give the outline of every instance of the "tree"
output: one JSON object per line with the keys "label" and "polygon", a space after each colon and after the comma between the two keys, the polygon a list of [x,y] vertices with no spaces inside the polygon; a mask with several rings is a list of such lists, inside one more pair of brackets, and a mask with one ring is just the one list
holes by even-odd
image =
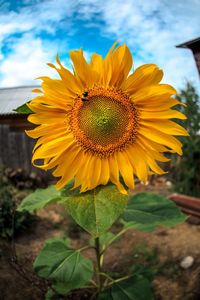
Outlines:
{"label": "tree", "polygon": [[181,121],[182,125],[187,129],[190,135],[189,137],[183,137],[181,138],[183,145],[183,157],[172,157],[172,171],[170,175],[173,183],[175,191],[190,195],[196,196],[200,196],[200,103],[200,99],[196,91],[194,86],[189,82],[187,81],[185,89],[181,90],[177,98],[188,106],[181,108],[183,112],[187,116],[187,120]]}

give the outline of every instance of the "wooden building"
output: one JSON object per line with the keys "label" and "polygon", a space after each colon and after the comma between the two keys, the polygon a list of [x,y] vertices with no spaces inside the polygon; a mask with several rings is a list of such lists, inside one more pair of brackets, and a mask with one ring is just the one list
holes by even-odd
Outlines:
{"label": "wooden building", "polygon": [[32,99],[35,95],[32,91],[35,86],[23,86],[25,87],[0,88],[0,167],[21,168],[28,172],[33,171],[38,172],[36,168],[31,165],[31,161],[32,151],[35,141],[27,136],[24,131],[25,129],[29,129],[33,127],[27,120],[27,115],[17,113],[13,111],[15,109],[26,102]]}
{"label": "wooden building", "polygon": [[200,77],[200,37],[198,38],[197,38],[193,40],[186,42],[176,46],[178,48],[186,48],[190,49],[193,53],[194,57],[197,67],[199,74]]}

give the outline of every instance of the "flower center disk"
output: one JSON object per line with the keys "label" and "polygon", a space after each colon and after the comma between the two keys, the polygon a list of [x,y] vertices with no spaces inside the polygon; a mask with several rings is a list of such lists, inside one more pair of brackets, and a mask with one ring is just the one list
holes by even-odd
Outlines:
{"label": "flower center disk", "polygon": [[106,157],[115,151],[121,149],[129,142],[133,140],[136,134],[137,124],[137,113],[136,109],[127,96],[119,91],[99,88],[89,90],[87,97],[83,99],[77,98],[75,105],[72,111],[71,120],[71,128],[77,140],[82,147],[96,155]]}
{"label": "flower center disk", "polygon": [[119,140],[125,131],[128,125],[128,121],[126,117],[126,111],[124,106],[119,103],[115,101],[115,102],[111,99],[100,96],[94,96],[89,101],[85,102],[81,111],[80,112],[80,127],[88,138],[96,144],[98,144],[102,146],[106,146]]}

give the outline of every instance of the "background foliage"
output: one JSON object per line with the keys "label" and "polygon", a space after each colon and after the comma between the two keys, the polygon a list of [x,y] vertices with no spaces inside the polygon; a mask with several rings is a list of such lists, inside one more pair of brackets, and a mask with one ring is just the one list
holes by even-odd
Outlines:
{"label": "background foliage", "polygon": [[16,211],[17,206],[25,196],[31,192],[38,187],[46,187],[46,182],[42,178],[33,173],[29,174],[21,169],[2,168],[0,171],[0,237],[7,238],[11,238],[13,234],[15,235],[28,228],[31,226],[35,218],[30,214],[31,210],[28,212],[23,211],[23,212]]}
{"label": "background foliage", "polygon": [[189,137],[180,137],[183,144],[183,156],[181,157],[173,155],[172,158],[171,165],[172,169],[169,176],[173,183],[175,191],[185,194],[195,196],[200,196],[200,99],[196,91],[194,86],[189,82],[187,82],[185,89],[181,90],[177,98],[187,105],[186,107],[182,107],[182,112],[186,114],[188,120],[180,121],[178,122],[187,129],[190,135]]}
{"label": "background foliage", "polygon": [[[135,229],[149,232],[154,230],[159,226],[171,227],[184,222],[186,218],[180,211],[173,202],[166,198],[155,193],[139,193],[135,195],[121,195],[114,185],[110,185],[99,187],[94,190],[80,194],[78,190],[70,190],[70,183],[66,188],[60,191],[56,191],[53,185],[45,189],[38,189],[33,193],[24,198],[17,210],[20,212],[34,212],[52,203],[58,203],[63,204],[67,211],[75,220],[80,226],[90,233],[91,239],[89,243],[78,249],[72,247],[70,239],[55,237],[46,241],[43,248],[35,260],[34,265],[34,270],[39,276],[48,280],[50,289],[47,295],[50,300],[52,293],[65,295],[78,288],[88,288],[94,290],[94,297],[98,292],[99,296],[97,299],[104,300],[110,299],[117,300],[121,299],[136,300],[154,299],[152,291],[151,284],[154,274],[142,266],[132,266],[125,276],[117,278],[113,277],[107,273],[104,267],[104,252],[123,234],[130,229]],[[97,264],[93,265],[93,261],[81,254],[85,250],[91,248],[96,252]],[[111,226],[120,216],[121,230],[115,234],[108,231]]]}

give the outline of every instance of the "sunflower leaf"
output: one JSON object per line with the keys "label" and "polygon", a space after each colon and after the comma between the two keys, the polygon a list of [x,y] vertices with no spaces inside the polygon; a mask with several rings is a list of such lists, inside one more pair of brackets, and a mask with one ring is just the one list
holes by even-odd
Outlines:
{"label": "sunflower leaf", "polygon": [[26,197],[25,197],[16,210],[21,212],[24,211],[32,212],[42,208],[51,203],[54,203],[59,201],[60,199],[60,191],[57,191],[54,186],[49,186],[48,188],[44,189],[37,189],[37,190]]}
{"label": "sunflower leaf", "polygon": [[128,196],[124,195],[119,192],[115,186],[110,185],[98,187],[94,190],[80,194],[78,190],[63,191],[62,195],[66,198],[59,202],[64,204],[68,211],[70,215],[74,218],[76,222],[92,235],[93,237],[97,237],[105,233],[123,212],[127,204]]}
{"label": "sunflower leaf", "polygon": [[143,274],[137,274],[133,275],[128,278],[118,282],[114,283],[111,287],[107,289],[99,295],[98,300],[105,300],[109,299],[116,300],[144,300],[149,299],[147,300],[152,300],[154,299],[153,294],[151,289],[151,285],[150,281],[146,275],[145,277],[145,273]]}
{"label": "sunflower leaf", "polygon": [[81,287],[90,280],[93,274],[93,265],[91,261],[80,254],[81,249],[76,250],[69,248],[69,241],[64,238],[60,238],[56,237],[46,241],[44,246],[35,261],[33,266],[35,271],[39,276],[47,279],[52,281],[54,289],[58,292],[62,294],[67,294],[70,290]]}
{"label": "sunflower leaf", "polygon": [[28,101],[27,103],[24,103],[24,104],[20,106],[15,109],[14,110],[14,111],[19,113],[22,114],[29,114],[34,112],[27,106]]}
{"label": "sunflower leaf", "polygon": [[149,232],[155,230],[157,226],[162,226],[171,227],[184,222],[187,218],[179,209],[175,204],[175,203],[165,197],[158,194],[152,193],[143,192],[129,198],[129,202],[125,211],[122,217],[122,222],[126,228],[132,228],[140,230]]}

